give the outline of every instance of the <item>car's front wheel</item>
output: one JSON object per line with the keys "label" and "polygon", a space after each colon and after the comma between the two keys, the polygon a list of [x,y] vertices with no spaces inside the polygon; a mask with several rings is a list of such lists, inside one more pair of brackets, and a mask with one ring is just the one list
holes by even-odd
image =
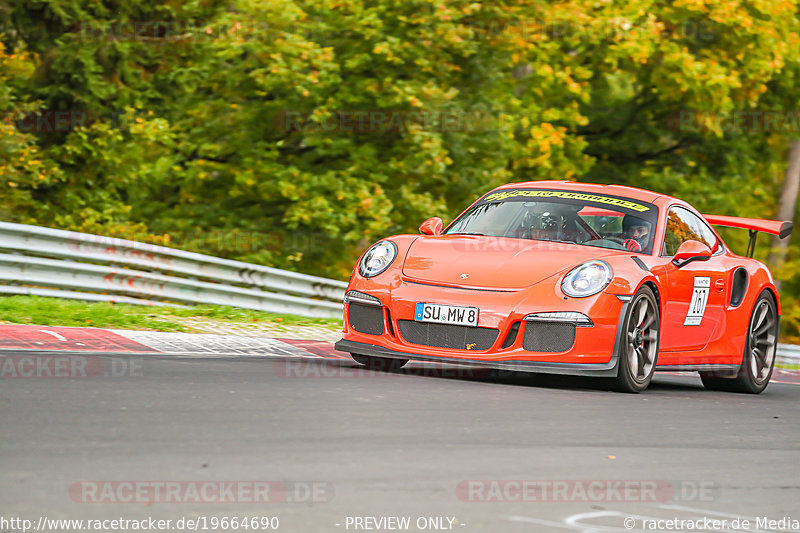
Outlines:
{"label": "car's front wheel", "polygon": [[777,344],[778,324],[776,305],[768,291],[764,290],[759,296],[754,306],[751,314],[741,367],[735,377],[721,377],[712,373],[700,372],[701,379],[706,389],[759,394],[764,390],[769,382],[773,371]]}
{"label": "car's front wheel", "polygon": [[621,392],[638,393],[644,391],[649,385],[655,369],[658,353],[660,337],[660,319],[658,303],[651,289],[643,286],[633,297],[621,325],[623,329],[623,337],[619,347],[619,354],[618,374],[614,381],[614,388]]}
{"label": "car's front wheel", "polygon": [[365,355],[361,354],[351,353],[351,357],[357,362],[372,370],[385,371],[396,371],[403,367],[408,361],[408,360]]}

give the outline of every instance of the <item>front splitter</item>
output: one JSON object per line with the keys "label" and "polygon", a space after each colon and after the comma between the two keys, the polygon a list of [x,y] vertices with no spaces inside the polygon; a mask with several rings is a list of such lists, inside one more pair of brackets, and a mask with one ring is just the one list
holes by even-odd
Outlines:
{"label": "front splitter", "polygon": [[440,357],[392,350],[381,346],[351,341],[343,339],[334,344],[334,350],[365,355],[398,359],[403,359],[477,366],[488,368],[516,371],[539,373],[601,377],[613,377],[617,375],[617,361],[616,350],[609,363],[593,364],[562,363],[512,360],[494,361],[471,359],[456,357]]}

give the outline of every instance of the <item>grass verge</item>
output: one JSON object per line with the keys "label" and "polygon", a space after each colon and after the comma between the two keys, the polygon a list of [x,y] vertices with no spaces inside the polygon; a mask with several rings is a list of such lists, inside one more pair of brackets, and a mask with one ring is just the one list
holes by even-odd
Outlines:
{"label": "grass verge", "polygon": [[192,328],[183,324],[181,319],[207,319],[229,324],[249,324],[268,323],[283,326],[303,326],[342,327],[342,320],[309,318],[293,315],[284,315],[231,307],[206,305],[189,308],[153,307],[101,302],[87,302],[65,299],[30,296],[9,296],[0,298],[0,323],[126,329],[191,332]]}

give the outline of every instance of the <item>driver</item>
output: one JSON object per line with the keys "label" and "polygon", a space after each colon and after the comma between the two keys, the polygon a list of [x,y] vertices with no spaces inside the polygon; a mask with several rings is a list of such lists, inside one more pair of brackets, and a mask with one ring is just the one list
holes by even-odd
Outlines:
{"label": "driver", "polygon": [[632,215],[625,215],[622,222],[624,243],[625,247],[630,251],[639,252],[646,248],[650,239],[650,231],[651,223]]}

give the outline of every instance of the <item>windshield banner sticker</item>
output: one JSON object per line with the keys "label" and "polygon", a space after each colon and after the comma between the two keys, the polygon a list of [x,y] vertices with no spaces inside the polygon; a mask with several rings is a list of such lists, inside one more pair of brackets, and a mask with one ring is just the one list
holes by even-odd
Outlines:
{"label": "windshield banner sticker", "polygon": [[710,289],[710,277],[694,277],[694,284],[693,293],[688,312],[684,324],[686,326],[695,326],[700,325],[705,311]]}
{"label": "windshield banner sticker", "polygon": [[565,191],[529,189],[517,189],[515,190],[508,190],[491,193],[484,197],[481,202],[489,202],[510,199],[537,199],[556,198],[566,200],[574,200],[618,207],[640,212],[648,211],[651,207],[621,198],[585,193]]}

